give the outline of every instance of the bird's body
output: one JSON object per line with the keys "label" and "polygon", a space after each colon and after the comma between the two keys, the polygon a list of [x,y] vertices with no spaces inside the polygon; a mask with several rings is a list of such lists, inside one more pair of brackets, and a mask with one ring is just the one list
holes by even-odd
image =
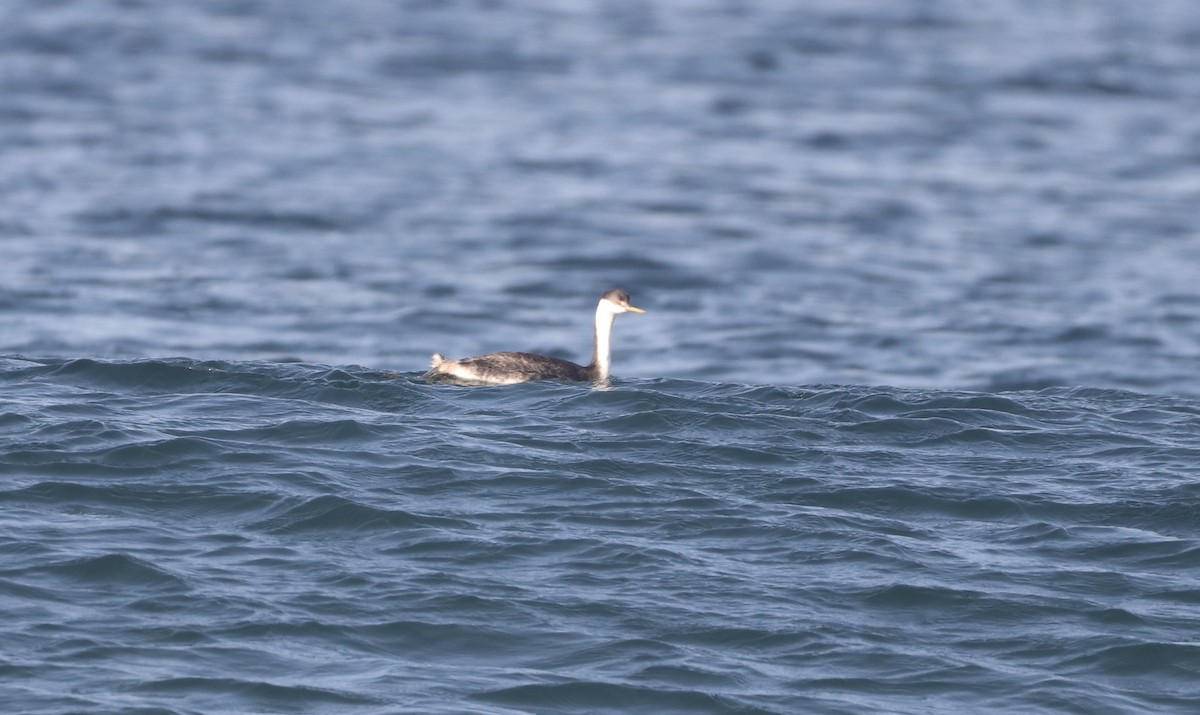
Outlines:
{"label": "bird's body", "polygon": [[451,360],[435,352],[432,362],[430,376],[448,375],[463,380],[488,384],[511,384],[541,379],[556,379],[578,381],[593,379],[585,367],[563,359],[523,352],[498,352],[460,360]]}
{"label": "bird's body", "polygon": [[627,312],[642,313],[646,311],[630,305],[628,293],[621,290],[610,290],[602,296],[596,308],[592,362],[585,366],[562,359],[525,352],[498,352],[457,360],[435,353],[426,377],[492,385],[511,384],[535,380],[601,381],[609,376],[611,361],[611,333],[616,314]]}

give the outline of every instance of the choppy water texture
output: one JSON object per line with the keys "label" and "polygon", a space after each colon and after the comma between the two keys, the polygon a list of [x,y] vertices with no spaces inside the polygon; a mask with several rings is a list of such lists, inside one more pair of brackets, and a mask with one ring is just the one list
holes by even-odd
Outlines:
{"label": "choppy water texture", "polygon": [[[31,713],[399,713],[1194,712],[1200,690],[1200,6],[1190,0],[577,2],[573,0],[325,3],[309,0],[170,3],[129,0],[7,0],[0,8],[0,711]],[[434,349],[452,356],[512,348],[586,359],[589,315],[601,291],[623,287],[650,313],[618,320],[612,388],[542,383],[494,389],[427,385],[419,376]]]}
{"label": "choppy water texture", "polygon": [[153,707],[180,713],[223,710],[417,712],[890,712],[1187,710],[1199,695],[1200,485],[1192,478],[1200,451],[1200,402],[1097,389],[988,394],[859,387],[752,387],[668,379],[632,380],[602,391],[551,383],[499,388],[442,388],[362,370],[178,360],[12,362],[4,370],[3,557],[5,691],[29,710]]}

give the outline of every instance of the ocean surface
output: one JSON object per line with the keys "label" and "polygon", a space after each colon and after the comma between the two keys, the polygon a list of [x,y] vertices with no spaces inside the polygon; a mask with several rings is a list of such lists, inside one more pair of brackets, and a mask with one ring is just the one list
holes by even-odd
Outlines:
{"label": "ocean surface", "polygon": [[[254,1],[0,0],[0,713],[345,713],[392,714],[1196,713],[1200,706],[1200,5],[1192,0],[659,0]],[[625,288],[647,313],[617,319],[611,384],[438,385],[422,378],[430,357],[518,349],[586,361],[594,301],[608,288]]]}

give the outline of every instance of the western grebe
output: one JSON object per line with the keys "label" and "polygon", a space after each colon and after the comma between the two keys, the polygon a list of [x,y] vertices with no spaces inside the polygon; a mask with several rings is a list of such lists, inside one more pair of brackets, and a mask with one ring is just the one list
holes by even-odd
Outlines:
{"label": "western grebe", "polygon": [[548,379],[583,381],[603,381],[609,376],[611,361],[611,334],[616,315],[627,312],[642,313],[647,311],[630,305],[627,291],[614,289],[604,293],[598,303],[595,313],[594,344],[591,362],[584,366],[562,359],[524,352],[496,352],[458,360],[447,358],[436,352],[432,358],[431,369],[425,375],[429,378],[454,378],[467,382],[498,385]]}

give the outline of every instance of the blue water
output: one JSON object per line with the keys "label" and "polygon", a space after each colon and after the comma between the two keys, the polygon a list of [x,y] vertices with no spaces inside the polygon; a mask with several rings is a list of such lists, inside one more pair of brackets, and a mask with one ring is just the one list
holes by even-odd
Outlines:
{"label": "blue water", "polygon": [[[1195,712],[1200,702],[1200,9],[1192,0],[1000,1],[417,2],[8,0],[0,5],[0,711],[18,713],[728,713]],[[425,383],[428,356],[520,349],[585,360],[595,298],[616,286],[650,312],[618,318],[611,386],[548,383],[471,388]]]}

